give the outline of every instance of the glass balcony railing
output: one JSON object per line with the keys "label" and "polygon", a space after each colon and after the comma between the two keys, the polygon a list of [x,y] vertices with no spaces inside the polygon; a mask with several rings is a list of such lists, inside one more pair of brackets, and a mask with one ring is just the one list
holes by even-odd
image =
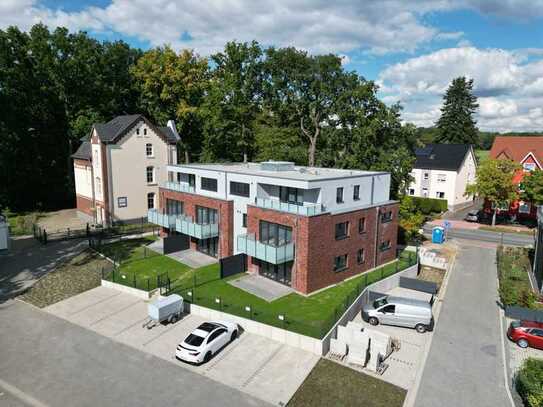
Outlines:
{"label": "glass balcony railing", "polygon": [[294,245],[292,242],[279,246],[274,246],[263,243],[255,239],[255,235],[253,234],[237,235],[237,250],[250,256],[274,264],[280,264],[294,259]]}
{"label": "glass balcony railing", "polygon": [[175,226],[175,231],[200,239],[204,239],[218,236],[219,232],[219,227],[217,223],[213,224],[200,224],[193,222],[192,218],[187,216],[181,216],[176,219]]}
{"label": "glass balcony railing", "polygon": [[170,228],[175,228],[176,221],[177,215],[170,215],[161,213],[155,209],[150,209],[147,216],[148,218],[148,222],[159,225],[163,227]]}
{"label": "glass balcony railing", "polygon": [[163,184],[162,183],[162,187],[167,189],[179,192],[182,192],[195,193],[195,187],[188,184],[189,183],[184,183],[169,181],[168,181]]}
{"label": "glass balcony railing", "polygon": [[266,208],[305,216],[311,216],[319,214],[323,212],[322,205],[320,204],[306,204],[300,205],[286,202],[282,202],[278,200],[263,198],[256,198],[255,205],[262,208]]}

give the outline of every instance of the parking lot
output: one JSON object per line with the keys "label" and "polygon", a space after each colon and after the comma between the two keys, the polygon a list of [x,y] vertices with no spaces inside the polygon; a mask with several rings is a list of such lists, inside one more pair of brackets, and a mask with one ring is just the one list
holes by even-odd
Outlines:
{"label": "parking lot", "polygon": [[272,404],[287,403],[317,362],[319,358],[311,353],[279,343],[267,338],[243,332],[237,340],[226,347],[206,364],[199,366],[194,366],[177,361],[174,357],[176,345],[205,319],[194,315],[185,315],[177,324],[161,325],[149,330],[141,326],[147,318],[147,303],[131,295],[103,287],[98,287],[45,308],[47,312],[94,331],[100,334],[166,360],[182,368],[187,369],[249,394]]}

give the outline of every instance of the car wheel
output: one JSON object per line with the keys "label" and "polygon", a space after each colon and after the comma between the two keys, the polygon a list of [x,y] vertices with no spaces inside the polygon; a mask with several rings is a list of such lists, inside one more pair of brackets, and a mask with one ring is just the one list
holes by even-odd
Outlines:
{"label": "car wheel", "polygon": [[517,341],[517,345],[522,348],[527,348],[529,345],[528,341],[525,339],[520,339]]}
{"label": "car wheel", "polygon": [[208,361],[210,360],[212,355],[211,352],[207,352],[204,358],[203,364],[204,363],[210,362]]}
{"label": "car wheel", "polygon": [[427,327],[423,324],[418,324],[415,326],[415,330],[419,333],[425,333],[427,331]]}
{"label": "car wheel", "polygon": [[237,337],[237,332],[238,331],[234,330],[231,336],[231,342],[233,342]]}
{"label": "car wheel", "polygon": [[375,326],[379,324],[379,320],[375,317],[370,317],[368,321],[370,324],[371,325]]}

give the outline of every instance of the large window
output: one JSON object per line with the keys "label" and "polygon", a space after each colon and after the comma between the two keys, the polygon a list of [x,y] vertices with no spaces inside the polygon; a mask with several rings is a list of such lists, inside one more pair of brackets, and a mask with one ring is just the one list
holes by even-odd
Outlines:
{"label": "large window", "polygon": [[338,240],[344,239],[348,237],[349,227],[349,222],[347,221],[348,222],[337,223],[335,226],[335,239]]}
{"label": "large window", "polygon": [[343,197],[343,187],[338,187],[336,190],[336,203],[342,203],[344,202]]}
{"label": "large window", "polygon": [[349,255],[345,254],[340,256],[335,257],[334,264],[334,271],[337,272],[347,269],[348,265],[348,256]]}
{"label": "large window", "polygon": [[146,146],[146,156],[148,157],[152,157],[154,156],[154,152],[153,145],[151,143],[147,143]]}
{"label": "large window", "polygon": [[201,180],[201,189],[203,190],[217,192],[217,179],[211,178],[202,177]]}
{"label": "large window", "polygon": [[183,214],[183,208],[184,206],[182,201],[179,201],[171,199],[166,199],[166,210],[168,215],[179,215]]}
{"label": "large window", "polygon": [[245,197],[249,197],[250,195],[250,185],[251,184],[238,182],[230,181],[230,194]]}
{"label": "large window", "polygon": [[259,224],[259,238],[260,242],[273,246],[281,246],[292,242],[292,228],[287,226],[277,224],[261,220]]}
{"label": "large window", "polygon": [[153,192],[147,194],[147,203],[148,209],[154,209],[155,207],[155,193],[151,193]]}
{"label": "large window", "polygon": [[152,166],[148,166],[146,169],[146,177],[147,183],[154,183],[155,179],[154,172],[154,167]]}
{"label": "large window", "polygon": [[303,192],[296,188],[287,187],[279,186],[279,193],[280,201],[283,202],[295,204],[299,205],[303,205]]}
{"label": "large window", "polygon": [[381,221],[382,223],[386,223],[392,221],[392,211],[388,211],[381,214]]}
{"label": "large window", "polygon": [[353,200],[360,200],[360,185],[355,185],[353,191]]}
{"label": "large window", "polygon": [[218,222],[218,213],[216,209],[213,209],[205,207],[197,206],[196,209],[196,223],[199,224],[217,224]]}

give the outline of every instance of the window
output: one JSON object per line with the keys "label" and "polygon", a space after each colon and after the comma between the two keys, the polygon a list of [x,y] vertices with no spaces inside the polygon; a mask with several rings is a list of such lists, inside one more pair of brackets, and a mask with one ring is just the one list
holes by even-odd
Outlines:
{"label": "window", "polygon": [[262,243],[277,247],[278,246],[282,246],[292,242],[292,229],[290,227],[261,220],[259,224],[259,239]]}
{"label": "window", "polygon": [[148,166],[146,169],[146,177],[147,183],[154,183],[154,167],[152,166]]}
{"label": "window", "polygon": [[423,175],[423,179],[426,180],[430,179],[429,178],[429,173],[425,172]]}
{"label": "window", "polygon": [[358,229],[360,234],[366,233],[365,232],[365,218],[359,218]]}
{"label": "window", "polygon": [[143,134],[146,135],[147,135],[147,128],[144,128],[143,130]]}
{"label": "window", "polygon": [[140,134],[140,130],[138,127],[136,130],[136,135],[139,135]]}
{"label": "window", "polygon": [[523,166],[524,171],[528,172],[529,171],[534,171],[536,168],[536,164],[534,163],[524,163]]}
{"label": "window", "polygon": [[437,182],[446,182],[446,174],[438,174],[437,177]]}
{"label": "window", "polygon": [[383,212],[381,215],[381,223],[386,223],[391,221],[392,219],[392,211],[386,211],[388,212]]}
{"label": "window", "polygon": [[118,208],[123,208],[127,207],[127,197],[118,197]]}
{"label": "window", "polygon": [[147,194],[147,203],[148,209],[154,209],[155,207],[155,193],[151,193],[153,192]]}
{"label": "window", "polygon": [[217,179],[202,177],[201,180],[201,189],[204,190],[216,192],[217,190]]}
{"label": "window", "polygon": [[530,330],[530,334],[535,335],[533,336],[543,337],[543,329],[534,328]]}
{"label": "window", "polygon": [[364,263],[365,257],[364,249],[359,249],[357,253],[357,263],[360,264]]}
{"label": "window", "polygon": [[519,204],[519,210],[518,208],[519,213],[525,213],[523,214],[530,213],[531,207],[529,202],[522,202],[522,200]]}
{"label": "window", "polygon": [[230,194],[245,197],[249,197],[250,195],[250,185],[251,184],[238,182],[230,181]]}
{"label": "window", "polygon": [[381,242],[380,249],[380,251],[386,251],[390,249],[391,248],[391,244],[390,240],[386,240],[388,241]]}
{"label": "window", "polygon": [[178,183],[180,183],[182,180],[182,173],[176,173],[176,178]]}
{"label": "window", "polygon": [[412,196],[415,194],[415,190],[411,188],[409,190],[409,195],[413,195]]}
{"label": "window", "polygon": [[424,188],[423,187],[422,192],[423,197],[427,197],[428,195],[428,188]]}
{"label": "window", "polygon": [[336,190],[336,203],[343,203],[343,187],[338,187]]}
{"label": "window", "polygon": [[169,215],[179,215],[183,214],[184,206],[183,202],[172,199],[166,199],[166,213]]}
{"label": "window", "polygon": [[146,156],[149,157],[154,157],[154,153],[153,146],[151,143],[147,143],[146,146]]}
{"label": "window", "polygon": [[227,330],[221,328],[214,332],[210,335],[207,341],[208,345],[210,343],[218,337],[228,331],[225,331]]}
{"label": "window", "polygon": [[346,254],[343,255],[335,257],[334,264],[334,271],[337,272],[347,269],[347,263],[348,255]]}
{"label": "window", "polygon": [[196,179],[195,174],[188,174],[188,176],[189,186],[194,187],[195,187],[196,183]]}
{"label": "window", "polygon": [[344,239],[348,237],[349,222],[343,222],[335,225],[335,239],[338,240]]}
{"label": "window", "polygon": [[353,189],[353,200],[356,200],[354,201],[360,200],[360,187],[359,185],[355,185]]}
{"label": "window", "polygon": [[286,187],[280,186],[279,189],[279,197],[281,202],[284,202],[299,205],[303,205],[303,192],[298,190],[297,188]]}
{"label": "window", "polygon": [[242,215],[242,227],[247,228],[247,214],[245,213],[243,214]]}
{"label": "window", "polygon": [[196,206],[196,223],[199,224],[217,224],[218,222],[218,213],[216,209],[209,208],[200,206]]}
{"label": "window", "polygon": [[446,193],[442,192],[437,191],[436,194],[436,198],[440,199],[444,199],[445,198],[445,194]]}
{"label": "window", "polygon": [[394,314],[395,312],[395,305],[389,304],[379,310],[379,312],[387,314]]}
{"label": "window", "polygon": [[96,190],[97,194],[101,194],[102,187],[101,182],[101,181],[100,177],[96,177]]}

